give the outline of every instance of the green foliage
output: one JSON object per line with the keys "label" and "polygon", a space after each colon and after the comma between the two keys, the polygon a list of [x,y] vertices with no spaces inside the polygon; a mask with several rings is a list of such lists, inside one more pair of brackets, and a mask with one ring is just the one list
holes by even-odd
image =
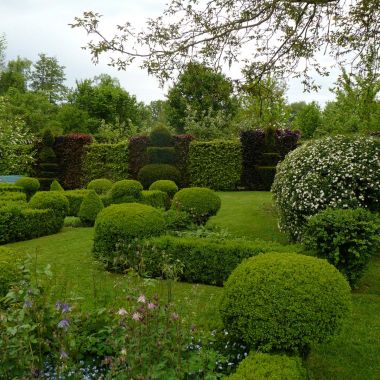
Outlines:
{"label": "green foliage", "polygon": [[20,268],[21,259],[19,254],[12,250],[5,247],[0,247],[0,300],[7,294],[10,289],[11,285],[18,282],[22,279],[22,272]]}
{"label": "green foliage", "polygon": [[[253,241],[213,238],[185,237],[161,236],[149,240],[142,253],[146,272],[149,276],[160,277],[164,263],[172,264],[179,262],[184,266],[179,277],[181,281],[221,286],[231,273],[244,259],[267,252],[277,251],[282,252],[288,252],[290,248],[276,243],[272,243],[261,241]],[[177,216],[175,226],[180,222],[184,227],[189,226],[189,218],[186,219],[182,213]],[[168,221],[168,216],[164,214],[164,218]],[[169,219],[173,216],[169,214]],[[169,223],[166,224],[170,227]]]}
{"label": "green foliage", "polygon": [[42,141],[43,145],[47,147],[53,147],[55,140],[55,138],[53,134],[50,129],[46,129],[43,134]]}
{"label": "green foliage", "polygon": [[13,202],[18,202],[18,201],[22,202],[26,202],[27,198],[26,194],[24,192],[12,191],[0,191],[0,200],[4,202],[10,201]]}
{"label": "green foliage", "polygon": [[193,224],[192,218],[190,216],[187,212],[174,210],[170,209],[163,213],[163,216],[165,220],[166,225],[166,229],[169,231],[178,231],[185,230],[191,227]]}
{"label": "green foliage", "polygon": [[14,60],[10,60],[7,62],[7,66],[3,68],[0,65],[0,94],[3,95],[7,94],[10,89],[13,89],[24,93],[27,89],[27,84],[28,76],[30,71],[30,67],[32,63],[30,60],[23,58],[18,57]]}
{"label": "green foliage", "polygon": [[87,186],[88,191],[89,190],[93,190],[99,195],[106,194],[111,188],[113,184],[111,180],[105,178],[101,178],[99,179],[95,179],[89,182]]}
{"label": "green foliage", "polygon": [[28,201],[39,189],[40,187],[39,179],[27,177],[23,177],[18,179],[15,183],[16,186],[18,186],[22,187],[24,192],[26,193]]}
{"label": "green foliage", "polygon": [[79,217],[71,216],[67,216],[64,220],[64,227],[70,227],[74,228],[83,227],[83,225],[80,218]]}
{"label": "green foliage", "polygon": [[229,376],[229,380],[250,380],[254,378],[256,380],[307,380],[307,373],[299,357],[291,357],[284,355],[273,355],[257,352],[251,352],[239,365],[237,371],[233,375]]}
{"label": "green foliage", "polygon": [[[39,151],[38,156],[38,157],[41,162],[40,166],[41,165],[48,163],[54,164],[56,161],[56,155],[52,147],[48,146],[45,146]],[[42,165],[41,167],[43,169],[44,169]]]}
{"label": "green foliage", "polygon": [[235,190],[240,180],[242,168],[242,151],[240,141],[218,141],[200,142],[195,141],[190,144],[189,157],[189,165],[190,181],[193,186],[209,187],[216,190]]}
{"label": "green foliage", "polygon": [[[154,129],[153,129],[151,133],[150,134],[150,143],[152,147],[171,147],[173,144],[173,138],[170,132],[167,128],[163,127],[158,127]],[[154,162],[157,163],[159,162]]]}
{"label": "green foliage", "polygon": [[303,233],[303,242],[306,248],[321,258],[325,258],[341,272],[344,274],[352,286],[355,286],[367,267],[370,257],[378,250],[380,239],[380,218],[376,215],[364,209],[326,209],[311,217],[308,222]]}
{"label": "green foliage", "polygon": [[94,191],[90,191],[84,198],[82,202],[79,210],[78,215],[83,224],[92,226],[95,222],[95,220],[98,214],[104,207],[102,202],[98,194]]}
{"label": "green foliage", "polygon": [[322,125],[322,114],[321,110],[319,106],[316,102],[312,102],[305,105],[296,115],[292,123],[292,129],[301,131],[301,135],[303,139],[308,139],[313,137],[316,131],[320,129]]}
{"label": "green foliage", "polygon": [[85,196],[89,194],[92,190],[67,190],[63,193],[67,200],[68,200],[69,204],[68,216],[78,216],[78,213],[83,200]]}
{"label": "green foliage", "polygon": [[178,187],[175,182],[174,182],[170,180],[159,180],[154,182],[150,185],[149,190],[159,190],[166,193],[170,197],[168,198],[173,198],[173,197],[177,191],[178,193]]}
{"label": "green foliage", "polygon": [[218,195],[208,188],[192,187],[194,188],[185,188],[176,193],[173,199],[171,208],[180,211],[184,211],[190,214],[194,222],[198,224],[204,224],[209,218],[217,213],[221,205],[221,201]]}
{"label": "green foliage", "polygon": [[141,193],[143,189],[141,183],[135,180],[120,180],[122,181],[115,182],[110,189],[109,194],[112,203],[126,203],[135,202],[141,199]]}
{"label": "green foliage", "polygon": [[351,311],[351,299],[350,288],[343,276],[331,265],[324,260],[293,253],[266,253],[249,259],[240,264],[232,273],[226,283],[220,305],[220,312],[224,325],[232,335],[242,339],[253,348],[264,352],[279,351],[307,353],[313,343],[324,342],[340,330]]}
{"label": "green foliage", "polygon": [[138,173],[138,179],[146,189],[150,187],[150,185],[156,181],[161,180],[170,180],[176,183],[180,183],[181,175],[179,171],[175,166],[166,164],[149,164],[141,168]]}
{"label": "green foliage", "polygon": [[269,191],[270,190],[274,180],[276,172],[276,166],[260,166],[256,165],[255,168],[256,173],[254,182],[255,184],[255,190],[265,191]]}
{"label": "green foliage", "polygon": [[62,218],[62,223],[64,218],[68,215],[69,209],[69,202],[65,196],[63,192],[44,191],[40,191],[35,194],[29,201],[29,207],[36,209],[51,209],[57,217]]}
{"label": "green foliage", "polygon": [[165,222],[160,211],[150,206],[134,203],[127,204],[111,205],[100,212],[95,223],[95,229],[93,251],[94,255],[105,261],[109,270],[114,267],[121,261],[124,268],[135,267],[139,264],[139,258],[134,250],[132,244],[134,239],[152,236],[161,234],[165,228]]}
{"label": "green foliage", "polygon": [[156,208],[164,209],[168,209],[170,206],[170,200],[166,192],[164,192],[160,190],[143,190],[141,193],[141,203],[149,205]]}
{"label": "green foliage", "polygon": [[23,188],[15,185],[13,184],[4,183],[0,183],[0,195],[3,192],[23,192]]}
{"label": "green foliage", "polygon": [[154,164],[175,164],[176,162],[176,158],[175,151],[174,147],[148,147],[147,150],[148,159],[149,163]]}
{"label": "green foliage", "polygon": [[336,136],[308,142],[292,152],[278,165],[274,183],[272,187],[273,196],[279,213],[279,227],[294,240],[301,238],[302,230],[308,217],[326,208],[355,208],[362,207],[374,211],[380,211],[380,145],[375,139],[368,137],[351,137]]}
{"label": "green foliage", "polygon": [[50,191],[64,191],[63,187],[60,184],[57,180],[53,180],[53,181],[50,186]]}
{"label": "green foliage", "polygon": [[128,143],[124,142],[116,144],[93,144],[85,146],[85,156],[83,162],[84,173],[87,181],[100,178],[107,178],[113,181],[121,180],[128,177],[129,154]]}

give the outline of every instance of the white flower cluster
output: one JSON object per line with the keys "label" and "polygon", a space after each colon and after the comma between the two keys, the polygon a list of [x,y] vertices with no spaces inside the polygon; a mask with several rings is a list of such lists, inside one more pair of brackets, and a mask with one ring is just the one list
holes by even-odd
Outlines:
{"label": "white flower cluster", "polygon": [[380,141],[370,137],[358,137],[336,136],[308,142],[290,153],[286,157],[278,167],[272,189],[273,195],[279,215],[279,227],[294,240],[299,240],[307,218],[328,207],[337,208],[350,208],[363,207],[372,210],[379,210],[380,206]]}

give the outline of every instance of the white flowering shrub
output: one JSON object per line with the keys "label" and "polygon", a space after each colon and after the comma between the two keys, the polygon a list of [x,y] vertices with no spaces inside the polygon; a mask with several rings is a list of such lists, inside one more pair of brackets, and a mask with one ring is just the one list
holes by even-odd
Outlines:
{"label": "white flowering shrub", "polygon": [[362,207],[374,211],[380,211],[380,141],[370,137],[358,137],[336,136],[308,142],[290,153],[278,166],[272,189],[274,199],[279,215],[279,225],[281,230],[287,233],[292,240],[299,240],[303,229],[309,217],[328,207],[335,208],[353,208]]}

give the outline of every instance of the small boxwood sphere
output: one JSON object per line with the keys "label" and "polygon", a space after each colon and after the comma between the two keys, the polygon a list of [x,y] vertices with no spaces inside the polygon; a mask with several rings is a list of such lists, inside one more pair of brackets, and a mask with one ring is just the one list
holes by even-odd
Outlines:
{"label": "small boxwood sphere", "polygon": [[231,380],[252,380],[250,379],[259,380],[307,380],[307,374],[306,369],[302,366],[302,362],[299,357],[282,355],[272,355],[265,353],[261,353],[251,352],[239,365],[236,372],[232,375],[228,377]]}
{"label": "small boxwood sphere", "polygon": [[159,190],[163,192],[167,193],[170,198],[174,198],[173,197],[177,191],[178,193],[178,187],[175,182],[174,182],[170,180],[160,180],[156,181],[150,185],[149,190]]}
{"label": "small boxwood sphere", "polygon": [[181,178],[181,174],[175,166],[166,164],[149,164],[141,168],[138,174],[138,180],[141,182],[145,189],[148,189],[153,182],[160,180],[170,180],[176,183],[179,183]]}
{"label": "small boxwood sphere", "polygon": [[109,192],[109,195],[111,199],[112,203],[127,203],[134,202],[141,198],[141,192],[143,189],[141,183],[135,180],[122,180],[113,184]]}
{"label": "small boxwood sphere", "polygon": [[28,199],[34,194],[37,192],[40,187],[40,182],[35,178],[27,177],[23,177],[18,179],[15,183],[15,185],[23,188],[23,190],[26,194]]}
{"label": "small boxwood sphere", "polygon": [[121,249],[120,244],[127,244],[136,238],[142,238],[161,234],[165,229],[165,222],[160,211],[150,206],[136,203],[122,204],[112,205],[102,210],[97,216],[95,224],[95,231],[93,251],[96,256],[100,256],[104,258],[111,257],[116,251]]}
{"label": "small boxwood sphere", "polygon": [[5,296],[8,292],[12,283],[15,283],[21,280],[23,276],[22,270],[20,268],[22,261],[20,254],[5,247],[0,247],[0,299]]}
{"label": "small boxwood sphere", "polygon": [[100,178],[102,179],[95,179],[89,182],[86,189],[93,190],[99,195],[103,195],[107,193],[111,188],[113,184],[114,183],[110,180],[105,178]]}
{"label": "small boxwood sphere", "polygon": [[68,214],[69,206],[69,202],[65,196],[64,192],[52,191],[42,191],[36,193],[31,199],[29,203],[29,208],[42,209],[52,209],[57,216],[64,218]]}
{"label": "small boxwood sphere", "polygon": [[351,297],[349,285],[341,273],[325,260],[294,253],[268,253],[253,257],[243,262],[232,272],[225,285],[220,307],[220,311],[223,323],[231,334],[242,339],[253,348],[264,352],[275,351],[298,352],[307,353],[311,344],[325,341],[340,329],[344,320],[349,316],[351,308]]}
{"label": "small boxwood sphere", "polygon": [[204,224],[209,218],[217,213],[221,206],[221,199],[215,192],[207,188],[194,187],[192,188],[185,188],[176,193],[173,199],[171,208],[176,210],[188,212],[196,224]]}
{"label": "small boxwood sphere", "polygon": [[97,216],[100,211],[104,208],[103,203],[98,194],[94,191],[90,191],[88,195],[85,196],[81,204],[78,214],[78,216],[83,224],[86,225],[93,226],[95,222]]}

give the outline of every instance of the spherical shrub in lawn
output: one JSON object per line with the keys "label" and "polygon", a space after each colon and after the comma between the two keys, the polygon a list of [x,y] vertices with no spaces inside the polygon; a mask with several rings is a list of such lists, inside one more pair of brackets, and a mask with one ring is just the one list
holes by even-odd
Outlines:
{"label": "spherical shrub in lawn", "polygon": [[174,198],[173,197],[177,191],[178,193],[178,187],[175,182],[174,182],[170,180],[159,180],[154,182],[150,185],[149,190],[159,190],[167,193],[170,198]]}
{"label": "spherical shrub in lawn", "polygon": [[236,372],[232,375],[228,377],[231,380],[249,380],[253,379],[258,380],[304,380],[308,379],[306,369],[302,366],[302,362],[299,357],[282,355],[276,354],[277,355],[272,355],[265,353],[261,353],[251,352],[239,365]]}
{"label": "spherical shrub in lawn", "polygon": [[93,226],[95,222],[97,216],[100,211],[104,208],[103,203],[99,196],[95,191],[91,191],[88,195],[84,197],[78,215],[82,223],[86,225]]}
{"label": "spherical shrub in lawn", "polygon": [[221,199],[215,192],[207,188],[194,187],[192,188],[185,188],[176,193],[173,199],[171,208],[177,210],[187,212],[192,218],[195,223],[200,224],[205,224],[209,217],[216,215],[221,205]]}
{"label": "spherical shrub in lawn", "polygon": [[325,341],[340,330],[345,319],[349,316],[351,309],[351,297],[349,284],[341,273],[325,260],[294,253],[267,253],[243,261],[232,273],[226,282],[220,306],[220,311],[223,323],[231,334],[242,339],[253,348],[264,352],[277,351],[307,353],[311,344]]}
{"label": "spherical shrub in lawn", "polygon": [[103,195],[107,193],[111,188],[113,184],[114,183],[110,180],[105,178],[100,178],[102,179],[95,179],[89,182],[86,189],[93,190],[99,195]]}
{"label": "spherical shrub in lawn", "polygon": [[[98,215],[96,219],[93,251],[96,257],[103,259],[107,264],[108,268],[112,267],[114,261],[123,256],[132,262],[125,264],[128,266],[134,266],[138,260],[136,256],[136,252],[132,252],[128,249],[135,239],[139,239],[150,236],[160,235],[165,229],[165,222],[162,216],[162,212],[150,206],[136,203],[122,204],[112,205],[102,210]],[[133,257],[128,256],[129,252]]]}
{"label": "spherical shrub in lawn", "polygon": [[65,196],[64,192],[54,191],[42,191],[36,193],[31,199],[29,203],[29,208],[42,209],[52,209],[57,216],[63,218],[68,215],[69,206],[69,202]]}
{"label": "spherical shrub in lawn", "polygon": [[160,180],[170,180],[176,183],[180,183],[181,175],[179,171],[175,166],[166,164],[149,164],[141,168],[138,174],[138,179],[147,190],[153,182]]}
{"label": "spherical shrub in lawn", "polygon": [[141,192],[143,189],[141,183],[135,180],[122,180],[113,184],[109,192],[109,195],[113,203],[125,203],[134,202],[141,198]]}
{"label": "spherical shrub in lawn", "polygon": [[26,193],[28,199],[29,199],[37,192],[40,187],[40,182],[35,178],[27,177],[23,177],[18,179],[15,183],[16,186],[22,187],[24,192]]}
{"label": "spherical shrub in lawn", "polygon": [[326,209],[315,215],[310,218],[303,233],[303,242],[307,250],[320,257],[325,258],[341,272],[343,273],[353,287],[354,287],[362,275],[368,264],[370,257],[376,250],[380,235],[380,220],[379,215],[359,207],[358,209]]}
{"label": "spherical shrub in lawn", "polygon": [[307,218],[326,208],[366,208],[372,211],[380,211],[380,144],[372,137],[363,137],[336,136],[313,141],[306,143],[289,154],[278,166],[272,189],[275,202],[279,215],[279,222],[281,229],[289,235],[292,240],[300,240]]}
{"label": "spherical shrub in lawn", "polygon": [[53,180],[53,181],[50,186],[50,191],[64,191],[63,187],[61,185],[58,180]]}
{"label": "spherical shrub in lawn", "polygon": [[158,127],[154,129],[153,129],[151,133],[150,134],[150,144],[151,146],[160,147],[165,147],[172,146],[173,144],[173,140],[172,136],[170,132],[167,128],[163,127]]}
{"label": "spherical shrub in lawn", "polygon": [[15,283],[21,280],[23,276],[22,270],[19,268],[22,263],[21,256],[16,253],[16,252],[4,247],[0,247],[0,299],[5,296],[8,292],[12,283]]}

